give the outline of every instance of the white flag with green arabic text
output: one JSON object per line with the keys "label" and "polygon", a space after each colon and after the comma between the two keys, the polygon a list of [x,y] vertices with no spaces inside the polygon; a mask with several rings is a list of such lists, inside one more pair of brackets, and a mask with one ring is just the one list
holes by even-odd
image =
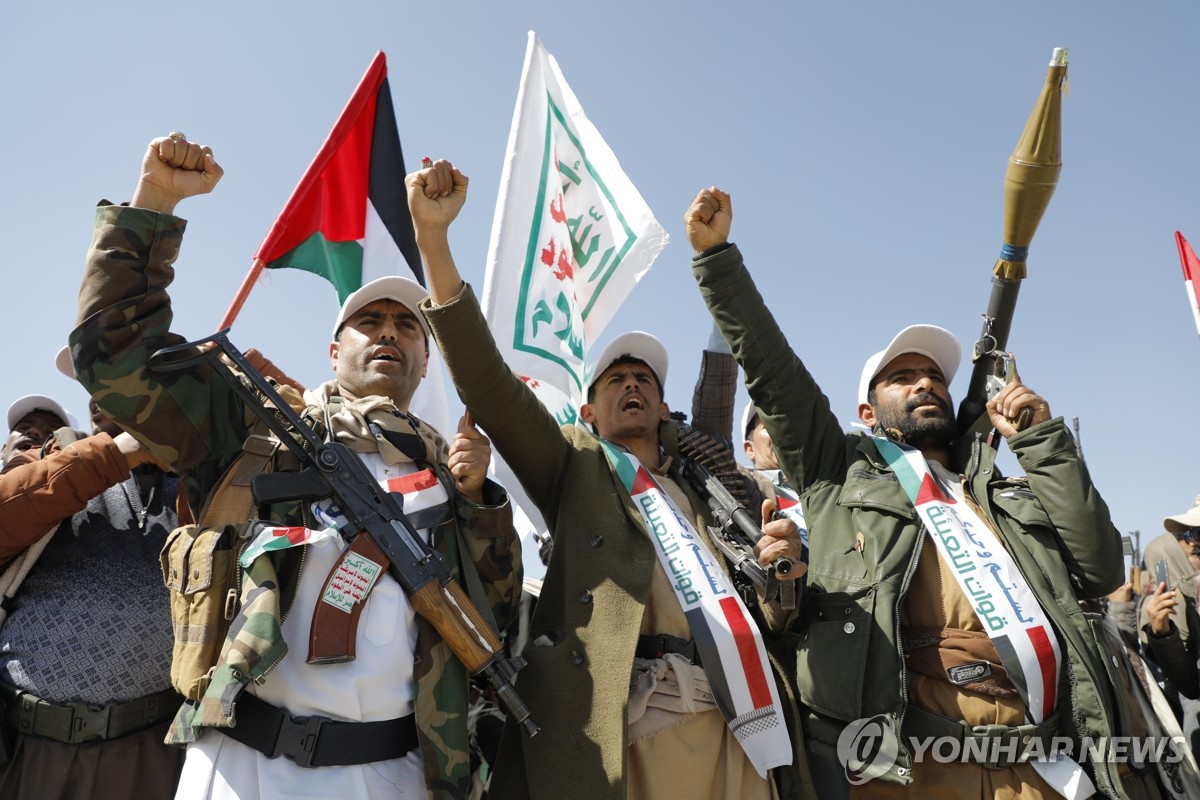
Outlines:
{"label": "white flag with green arabic text", "polygon": [[553,58],[531,30],[509,139],[491,236],[483,298],[484,312],[505,360],[533,389],[562,424],[573,423],[584,386],[588,350],[669,239],[580,105]]}

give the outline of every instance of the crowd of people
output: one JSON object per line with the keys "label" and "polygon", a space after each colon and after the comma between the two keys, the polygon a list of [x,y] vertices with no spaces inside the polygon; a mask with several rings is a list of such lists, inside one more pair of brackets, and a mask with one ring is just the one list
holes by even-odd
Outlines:
{"label": "crowd of people", "polygon": [[[346,298],[331,329],[331,381],[306,389],[256,355],[280,402],[323,442],[341,444],[385,491],[401,496],[409,528],[387,521],[402,549],[380,544],[344,498],[309,492],[258,494],[273,476],[340,469],[335,460],[301,463],[294,442],[253,410],[246,381],[211,358],[193,358],[164,371],[158,351],[187,341],[172,329],[171,282],[186,223],[174,214],[180,201],[212,191],[223,174],[210,149],[176,134],[150,142],[129,204],[101,204],[81,286],[77,323],[57,363],[91,395],[91,435],[53,398],[27,394],[10,406],[0,482],[0,799],[105,797],[879,798],[1200,797],[1200,724],[1200,498],[1145,549],[1145,586],[1126,579],[1121,539],[1062,419],[1016,374],[987,404],[988,423],[1016,457],[1024,476],[1001,475],[992,442],[959,436],[950,388],[963,356],[958,338],[934,324],[911,324],[865,361],[858,391],[860,430],[844,432],[819,385],[776,322],[731,236],[732,198],[715,186],[698,191],[684,215],[694,278],[714,320],[687,424],[663,401],[670,356],[660,340],[640,330],[617,335],[593,362],[579,424],[561,426],[505,362],[451,253],[450,228],[467,201],[467,178],[447,160],[432,162],[407,177],[408,203],[429,289],[399,276],[372,281]],[[687,465],[697,430],[732,462],[740,450],[747,462],[729,483],[752,508],[756,542],[746,558],[770,580],[750,583],[719,542],[726,521]],[[488,476],[494,447],[547,525],[546,573],[531,614],[523,613],[521,545],[508,492]],[[438,347],[467,412],[454,432],[435,430],[409,411],[433,347]],[[492,656],[501,680],[475,681],[453,630],[509,648]],[[426,585],[396,567],[408,559],[443,570]],[[1167,742],[1151,755],[1126,757],[1112,742]],[[740,366],[751,401],[733,427]],[[497,743],[485,722],[507,711]]]}

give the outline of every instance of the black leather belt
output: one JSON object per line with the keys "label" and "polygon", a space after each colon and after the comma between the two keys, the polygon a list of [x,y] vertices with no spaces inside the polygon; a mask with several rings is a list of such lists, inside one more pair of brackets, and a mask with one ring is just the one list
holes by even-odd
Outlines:
{"label": "black leather belt", "polygon": [[663,634],[657,635],[639,635],[635,653],[637,657],[649,659],[659,658],[668,653],[678,654],[688,659],[694,665],[701,666],[701,660],[694,639],[684,640],[680,638]]}
{"label": "black leather belt", "polygon": [[[906,708],[903,723],[903,735],[906,742],[910,737],[918,739],[948,737],[958,740],[964,748],[971,747],[989,760],[978,762],[989,770],[1000,770],[1025,761],[1023,757],[1032,738],[1038,738],[1044,746],[1038,752],[1051,752],[1052,738],[1059,729],[1057,711],[1040,724],[1013,726],[994,724],[970,726],[962,721],[950,719],[910,703]],[[968,745],[968,740],[977,740],[980,744]]]}
{"label": "black leather belt", "polygon": [[271,758],[284,755],[303,768],[360,764],[403,757],[418,745],[414,714],[391,720],[372,722],[343,722],[320,716],[297,717],[250,694],[244,693],[236,700],[236,726],[215,729]]}
{"label": "black leather belt", "polygon": [[5,700],[7,725],[20,734],[38,736],[70,744],[82,744],[89,741],[111,740],[151,728],[168,721],[174,716],[182,701],[182,697],[172,689],[129,701],[106,704],[74,703],[53,703],[10,686],[2,685],[0,691]]}

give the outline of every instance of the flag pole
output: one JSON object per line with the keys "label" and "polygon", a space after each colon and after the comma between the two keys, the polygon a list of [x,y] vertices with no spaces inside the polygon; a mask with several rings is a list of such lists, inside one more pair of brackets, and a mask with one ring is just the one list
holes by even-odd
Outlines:
{"label": "flag pole", "polygon": [[257,258],[253,262],[251,268],[230,305],[217,329],[220,330],[230,327],[239,313],[255,283],[261,274],[264,267],[263,259]]}

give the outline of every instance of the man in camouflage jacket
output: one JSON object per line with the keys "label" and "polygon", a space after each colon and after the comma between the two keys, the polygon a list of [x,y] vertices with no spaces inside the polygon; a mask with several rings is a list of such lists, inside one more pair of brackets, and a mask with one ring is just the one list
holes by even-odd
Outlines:
{"label": "man in camouflage jacket", "polygon": [[[243,574],[242,606],[201,702],[185,704],[172,735],[177,742],[193,739],[178,796],[208,797],[317,795],[375,797],[424,788],[435,798],[464,798],[470,782],[467,721],[468,675],[430,624],[415,615],[395,580],[384,573],[370,591],[357,632],[357,659],[339,664],[305,664],[304,651],[288,654],[286,640],[301,646],[331,565],[338,565],[343,541],[334,539],[286,549],[255,559]],[[182,339],[168,332],[173,314],[167,293],[185,222],[171,214],[178,200],[210,191],[223,174],[208,149],[172,136],[151,141],[130,207],[101,204],[81,290],[78,324],[69,341],[77,374],[101,408],[182,475],[195,508],[202,508],[223,473],[241,452],[254,420],[253,414],[206,365],[161,375],[148,369],[149,355]],[[327,433],[357,451],[377,478],[402,477],[423,467],[436,475],[450,519],[426,532],[458,578],[502,627],[511,619],[521,561],[506,494],[485,478],[491,449],[486,438],[464,423],[449,451],[438,433],[407,413],[408,403],[426,371],[428,334],[415,309],[414,282],[385,277],[346,299],[330,351],[336,379],[306,393],[307,413]],[[414,714],[416,747],[363,764],[344,754],[318,768],[304,769],[287,759],[263,757],[263,749],[240,738],[264,707],[282,719],[324,717],[351,725],[322,724],[321,732],[384,724],[388,740],[406,715]],[[272,520],[318,529],[316,506],[272,511]],[[409,283],[399,294],[375,284]]]}

